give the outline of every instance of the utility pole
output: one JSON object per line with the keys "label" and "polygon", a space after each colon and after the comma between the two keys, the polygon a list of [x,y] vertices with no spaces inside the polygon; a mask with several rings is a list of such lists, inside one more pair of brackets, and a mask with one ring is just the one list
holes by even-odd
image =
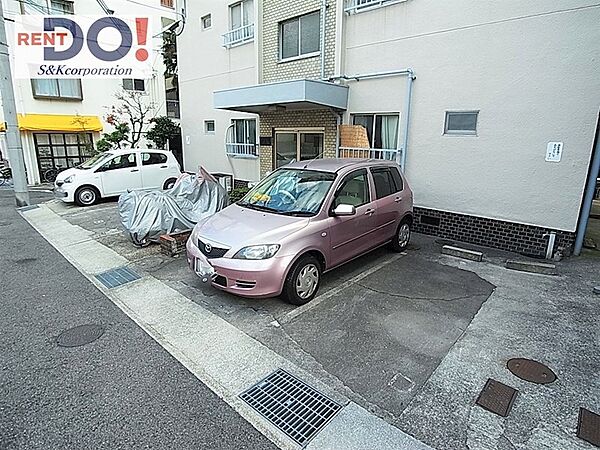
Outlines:
{"label": "utility pole", "polygon": [[15,98],[14,93],[5,24],[2,0],[0,0],[0,68],[2,68],[0,76],[0,96],[2,101],[4,117],[6,124],[6,130],[9,159],[11,166],[16,203],[18,207],[27,206],[30,202],[27,184],[21,139],[18,127]]}

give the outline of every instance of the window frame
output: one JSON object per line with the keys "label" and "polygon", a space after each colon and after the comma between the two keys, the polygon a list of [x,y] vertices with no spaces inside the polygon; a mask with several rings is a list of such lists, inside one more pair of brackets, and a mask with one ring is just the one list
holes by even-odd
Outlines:
{"label": "window frame", "polygon": [[[69,165],[69,159],[79,159],[81,163],[93,156],[88,145],[90,145],[92,150],[94,145],[92,132],[72,133],[48,132],[32,132],[37,164],[40,175],[43,171],[48,170],[48,167],[42,167],[42,161],[50,161],[53,168],[64,168],[56,164],[57,160],[63,159],[67,162],[65,168],[76,167],[73,165]],[[77,144],[67,144],[66,135],[77,135]],[[48,147],[50,156],[40,156],[39,147]],[[70,155],[67,147],[74,147],[77,146],[78,152],[78,156]],[[53,142],[51,135],[62,135],[62,144]],[[55,152],[55,148],[65,148],[64,157]],[[46,135],[48,143],[43,143],[39,142],[39,135]],[[82,135],[87,136],[88,143],[82,137]]]}
{"label": "window frame", "polygon": [[[252,10],[254,15],[254,0],[240,0],[235,2],[228,5],[228,9],[229,31],[234,31],[245,27],[250,25],[254,23],[254,21],[244,24],[244,12],[247,8],[247,3],[252,3]],[[234,6],[235,7],[239,5],[240,7],[240,27],[236,28],[233,28],[233,19],[232,15]]]}
{"label": "window frame", "polygon": [[[318,56],[320,55],[320,44],[318,50],[306,53],[301,53],[302,49],[301,47],[302,33],[301,18],[311,15],[316,14],[318,15],[319,29],[319,44],[321,39],[321,11],[317,10],[281,21],[278,24],[278,63],[283,63]],[[298,22],[298,40],[297,44],[298,50],[298,55],[294,56],[286,57],[283,56],[283,28],[284,24],[297,20]]]}
{"label": "window frame", "polygon": [[[200,17],[200,20],[201,30],[204,31],[212,29],[212,16],[211,12]],[[205,26],[205,22],[207,18],[209,21],[209,25],[207,26]]]}
{"label": "window frame", "polygon": [[[145,79],[126,78],[122,78],[122,86],[123,90],[134,92],[146,92],[146,86]],[[136,82],[140,82],[141,81],[143,85],[143,89],[137,89],[136,86]],[[131,81],[131,89],[125,86],[125,81]]]}
{"label": "window frame", "polygon": [[[138,158],[137,156],[138,152],[133,152],[115,155],[109,160],[104,163],[99,167],[97,168],[95,172],[108,172],[116,170],[128,169],[138,167]],[[122,157],[129,156],[133,154],[134,158],[133,165],[123,166],[125,167],[104,168],[109,164],[117,158]]]}
{"label": "window frame", "polygon": [[[479,114],[480,110],[445,110],[444,124],[443,135],[452,136],[478,136]],[[475,114],[475,130],[449,130],[448,128],[449,116],[454,114],[461,115]]]}
{"label": "window frame", "polygon": [[59,78],[43,79],[56,82],[56,89],[58,93],[57,95],[36,94],[36,81],[39,80],[34,78],[30,80],[32,92],[33,99],[50,99],[54,100],[77,101],[83,101],[83,91],[82,86],[81,79],[73,78],[67,78],[67,80],[76,81],[78,82],[79,97],[69,96],[61,96]]}
{"label": "window frame", "polygon": [[[371,116],[372,120],[372,135],[369,140],[370,148],[376,150],[397,150],[400,140],[398,133],[400,133],[401,119],[399,112],[384,112],[374,113],[367,112],[363,113],[351,113],[351,119],[352,125],[361,125],[355,123],[355,116]],[[396,144],[395,148],[390,148],[390,149],[382,147],[375,147],[376,131],[382,132],[380,130],[376,130],[377,117],[383,117],[386,116],[393,116],[398,118],[398,132],[396,136]],[[367,131],[367,138],[368,136],[368,128],[365,127]],[[379,139],[383,140],[382,135]]]}
{"label": "window frame", "polygon": [[[149,150],[147,151],[140,152],[140,159],[142,166],[142,167],[147,166],[152,166],[156,165],[167,164],[168,160],[168,156],[163,153]],[[163,158],[164,158],[164,161],[147,163],[152,159],[152,155],[158,155]],[[145,154],[150,155],[147,161],[144,160],[144,155],[147,155]]]}
{"label": "window frame", "polygon": [[[401,192],[398,188],[395,180],[391,172],[392,167],[386,166],[372,166],[374,167],[369,167],[369,171],[371,175],[373,182],[374,191],[375,197],[374,201],[384,199],[396,193]],[[378,198],[377,185],[375,179],[375,173],[380,172],[384,172],[384,170],[388,172],[391,182],[390,186],[391,188],[391,192],[384,196]]]}
{"label": "window frame", "polygon": [[335,206],[336,199],[344,186],[346,182],[353,178],[361,172],[364,172],[366,186],[367,192],[366,191],[367,197],[366,202],[359,205],[353,205],[355,209],[359,208],[373,202],[374,201],[372,195],[369,177],[369,172],[368,174],[367,168],[361,168],[353,171],[348,174],[342,178],[338,186],[335,191],[334,191],[329,209],[329,215],[331,216]]}
{"label": "window frame", "polygon": [[[216,124],[215,120],[207,119],[209,120],[204,120],[204,134],[207,135],[215,135],[216,133]],[[212,123],[212,130],[208,130],[208,124],[211,123]]]}

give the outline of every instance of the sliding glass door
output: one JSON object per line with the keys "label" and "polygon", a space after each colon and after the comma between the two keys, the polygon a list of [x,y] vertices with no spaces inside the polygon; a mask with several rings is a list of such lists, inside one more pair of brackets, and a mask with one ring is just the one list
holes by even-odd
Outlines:
{"label": "sliding glass door", "polygon": [[308,160],[322,157],[324,148],[324,133],[321,131],[317,131],[310,129],[300,129],[296,130],[275,131],[275,169],[289,163],[293,160]]}

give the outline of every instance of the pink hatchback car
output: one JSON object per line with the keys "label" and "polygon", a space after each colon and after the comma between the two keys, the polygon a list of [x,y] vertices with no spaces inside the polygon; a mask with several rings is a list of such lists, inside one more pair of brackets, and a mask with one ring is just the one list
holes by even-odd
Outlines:
{"label": "pink hatchback car", "polygon": [[309,302],[316,295],[323,273],[385,244],[389,244],[396,251],[403,251],[409,243],[412,223],[413,195],[397,164],[391,161],[346,159],[320,159],[293,163],[274,171],[248,192],[243,199],[197,224],[187,244],[188,263],[193,271],[206,280],[210,278],[214,287],[245,297],[269,297],[281,295],[288,302],[298,305]]}

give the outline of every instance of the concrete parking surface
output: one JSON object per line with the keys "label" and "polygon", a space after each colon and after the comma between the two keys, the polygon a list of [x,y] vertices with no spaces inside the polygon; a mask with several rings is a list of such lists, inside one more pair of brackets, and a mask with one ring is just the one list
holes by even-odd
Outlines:
{"label": "concrete parking surface", "polygon": [[[90,231],[94,239],[126,258],[136,270],[144,271],[307,371],[315,378],[395,426],[435,448],[525,448],[529,449],[592,448],[574,435],[580,406],[596,411],[600,410],[600,363],[593,350],[599,339],[599,306],[591,291],[599,270],[595,259],[570,259],[559,264],[559,277],[526,274],[505,269],[502,262],[512,255],[483,248],[487,258],[481,264],[440,255],[441,243],[430,237],[415,235],[407,253],[399,256],[383,248],[325,275],[319,297],[299,309],[278,299],[258,300],[241,299],[211,288],[188,270],[184,256],[172,258],[159,254],[158,245],[140,249],[130,243],[121,229],[115,202],[106,202],[84,210],[53,201],[47,206],[70,223]],[[487,379],[492,377],[521,391],[510,415],[505,420],[473,404]],[[506,360],[515,357],[533,358],[549,365],[559,376],[555,383],[543,386],[526,383],[506,371]]]}

